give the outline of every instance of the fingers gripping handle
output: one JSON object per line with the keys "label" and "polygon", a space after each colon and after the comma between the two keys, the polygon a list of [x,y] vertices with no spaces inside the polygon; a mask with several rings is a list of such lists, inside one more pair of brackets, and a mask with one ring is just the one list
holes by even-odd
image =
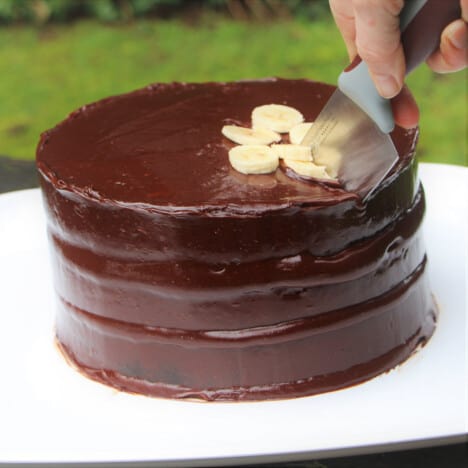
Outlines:
{"label": "fingers gripping handle", "polygon": [[[401,28],[402,32],[402,37],[401,39],[404,51],[406,64],[406,74],[408,74],[415,68],[424,61],[439,47],[441,35],[446,26],[462,16],[461,11],[460,0],[429,0],[422,2],[418,0],[414,3],[423,3],[422,7],[412,16],[408,16],[412,12],[407,10],[406,5],[400,17],[400,27],[405,20],[405,28]],[[406,0],[408,5],[412,4],[411,0]]]}
{"label": "fingers gripping handle", "polygon": [[[400,15],[400,28],[402,32],[401,38],[405,56],[407,74],[428,58],[430,54],[438,48],[441,34],[443,30],[447,25],[461,16],[460,0],[406,0],[405,5]],[[375,122],[383,132],[388,133],[394,129],[394,121],[390,101],[380,96],[370,76],[366,63],[365,64],[358,55],[349,66],[339,75],[338,84],[340,90],[362,108]]]}

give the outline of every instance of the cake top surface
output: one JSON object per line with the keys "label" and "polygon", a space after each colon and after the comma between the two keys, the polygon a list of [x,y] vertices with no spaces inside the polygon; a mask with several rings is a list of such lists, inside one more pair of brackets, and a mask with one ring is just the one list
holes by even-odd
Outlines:
{"label": "cake top surface", "polygon": [[[252,109],[257,106],[274,103],[289,105],[299,110],[307,121],[314,121],[334,90],[333,86],[305,80],[268,79],[227,83],[200,83],[196,84],[174,83],[152,85],[134,92],[105,99],[79,109],[54,128],[43,134],[37,150],[38,169],[60,189],[72,191],[93,199],[124,204],[139,204],[172,209],[231,207],[276,207],[302,203],[314,205],[332,204],[354,198],[354,194],[318,183],[297,180],[287,176],[280,167],[273,174],[259,175],[244,175],[232,168],[228,159],[228,151],[235,145],[221,134],[222,125],[231,124],[250,127]],[[392,135],[402,162],[412,156],[417,132],[396,129]]]}

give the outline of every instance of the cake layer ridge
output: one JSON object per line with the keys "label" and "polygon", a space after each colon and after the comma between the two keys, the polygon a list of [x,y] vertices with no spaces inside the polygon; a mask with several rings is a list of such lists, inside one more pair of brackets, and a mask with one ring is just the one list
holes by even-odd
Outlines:
{"label": "cake layer ridge", "polygon": [[[420,230],[424,209],[423,197],[417,197],[413,209],[408,211],[408,215],[376,237],[359,243],[334,257],[316,258],[305,252],[297,258],[226,267],[220,270],[207,270],[206,264],[185,265],[152,265],[144,275],[138,274],[144,264],[129,264],[97,259],[92,255],[90,260],[84,251],[67,253],[67,249],[54,239],[55,253],[56,288],[59,294],[76,307],[106,317],[149,325],[191,328],[217,326],[231,328],[266,324],[274,317],[287,317],[292,318],[321,313],[337,308],[344,304],[354,304],[385,293],[414,271],[423,260],[424,250]],[[190,281],[178,281],[179,276]],[[284,301],[288,306],[277,307]],[[249,312],[253,307],[256,313]]]}
{"label": "cake layer ridge", "polygon": [[[323,382],[333,378],[336,373],[353,373],[361,365],[362,371],[353,376],[357,382],[375,374],[375,369],[371,371],[372,363],[389,356],[394,357],[382,367],[387,370],[411,354],[419,342],[424,342],[433,331],[436,311],[430,301],[423,266],[401,287],[404,291],[400,296],[395,289],[390,295],[395,296],[379,304],[369,304],[369,313],[360,315],[360,320],[350,320],[341,327],[325,327],[322,333],[313,328],[308,334],[308,327],[288,330],[278,339],[267,334],[248,340],[227,340],[222,336],[212,336],[210,341],[198,341],[200,334],[181,336],[175,331],[173,335],[163,337],[156,332],[83,313],[61,302],[57,319],[57,335],[65,350],[72,349],[71,356],[90,377],[99,378],[97,374],[110,376],[115,373],[149,382],[186,386],[191,389],[190,395],[203,396],[205,390],[220,388],[286,384],[309,378],[309,385],[303,388],[305,395],[323,390]],[[417,308],[423,299],[424,311]],[[320,377],[318,388],[313,376]],[[85,343],[93,343],[91,349]],[[256,398],[253,394],[244,398]],[[335,351],[330,354],[331,345]],[[350,382],[348,374],[346,385]]]}
{"label": "cake layer ridge", "polygon": [[[53,209],[48,212],[48,227],[54,235],[72,245],[113,257],[145,261],[169,261],[190,260],[214,263],[239,263],[257,261],[273,257],[281,258],[307,251],[316,256],[332,255],[363,239],[373,236],[395,221],[414,204],[414,198],[417,193],[416,168],[412,162],[395,175],[393,181],[385,187],[363,207],[354,199],[330,206],[310,207],[304,201],[297,203],[291,201],[287,208],[273,209],[265,213],[261,210],[242,217],[233,216],[227,206],[223,216],[208,217],[193,215],[163,215],[147,210],[135,210],[87,200],[78,195],[59,189],[42,176],[41,180],[44,193]],[[290,179],[290,183],[301,185],[308,184]]]}
{"label": "cake layer ridge", "polygon": [[123,391],[165,398],[211,401],[244,401],[278,399],[308,396],[342,389],[344,387],[358,384],[391,369],[411,356],[412,352],[425,344],[425,340],[420,335],[426,336],[431,334],[431,327],[426,327],[421,333],[417,332],[402,345],[368,362],[356,365],[346,370],[280,383],[272,383],[241,386],[237,385],[202,389],[186,386],[182,384],[172,384],[162,381],[151,382],[143,379],[126,375],[119,372],[89,367],[79,361],[71,350],[61,343],[57,343],[66,358],[72,365],[92,379]]}
{"label": "cake layer ridge", "polygon": [[325,313],[310,315],[295,319],[275,322],[265,325],[225,330],[214,329],[200,330],[173,328],[135,323],[128,321],[123,321],[101,316],[78,308],[59,296],[63,308],[73,310],[76,316],[88,317],[82,322],[95,323],[95,328],[111,334],[121,331],[122,335],[126,333],[143,336],[138,340],[139,344],[149,340],[188,347],[209,346],[242,347],[247,343],[262,345],[267,337],[269,345],[290,340],[292,335],[295,339],[328,332],[366,320],[372,316],[384,313],[391,303],[405,299],[406,295],[411,294],[411,289],[424,273],[426,265],[426,257],[411,274],[389,290],[379,296],[368,299],[360,303],[348,305],[340,309],[329,310]]}

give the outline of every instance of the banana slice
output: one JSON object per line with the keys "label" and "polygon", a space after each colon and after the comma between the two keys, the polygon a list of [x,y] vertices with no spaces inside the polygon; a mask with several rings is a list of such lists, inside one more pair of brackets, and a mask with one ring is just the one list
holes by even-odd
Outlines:
{"label": "banana slice", "polygon": [[328,146],[324,146],[320,148],[320,152],[318,157],[314,157],[314,161],[319,165],[325,166],[328,173],[332,178],[337,178],[338,172],[340,168],[342,159],[341,155],[335,148]]}
{"label": "banana slice", "polygon": [[285,133],[298,124],[304,121],[304,116],[297,110],[288,106],[276,104],[267,104],[255,108],[252,112],[252,125],[254,129],[260,128],[272,130],[281,133]]}
{"label": "banana slice", "polygon": [[275,152],[279,158],[300,161],[313,161],[311,147],[307,146],[303,146],[294,144],[274,144],[270,146]]}
{"label": "banana slice", "polygon": [[240,146],[236,146],[229,151],[229,160],[234,169],[245,174],[264,174],[274,172],[277,168],[279,164],[279,159],[276,153],[269,147],[265,145],[244,145]]}
{"label": "banana slice", "polygon": [[326,171],[326,167],[317,165],[312,162],[307,162],[292,160],[285,159],[284,161],[288,167],[298,174],[304,176],[311,177],[328,180],[334,180]]}
{"label": "banana slice", "polygon": [[241,127],[234,125],[226,125],[221,130],[222,134],[233,142],[243,145],[267,145],[281,140],[281,136],[277,133],[271,130],[265,128],[253,129]]}
{"label": "banana slice", "polygon": [[312,122],[302,122],[304,123],[300,123],[289,130],[289,138],[291,143],[296,145],[300,145],[301,144],[304,137],[308,131],[309,131],[313,124]]}

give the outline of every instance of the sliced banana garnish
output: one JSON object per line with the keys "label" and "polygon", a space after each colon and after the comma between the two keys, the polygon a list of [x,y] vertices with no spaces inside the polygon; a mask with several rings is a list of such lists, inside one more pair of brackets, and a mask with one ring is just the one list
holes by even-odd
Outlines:
{"label": "sliced banana garnish", "polygon": [[288,167],[298,174],[303,176],[316,178],[328,180],[335,180],[327,172],[325,166],[321,166],[317,165],[312,162],[307,162],[292,160],[285,159],[284,161]]}
{"label": "sliced banana garnish", "polygon": [[242,173],[247,174],[264,174],[274,172],[277,168],[279,164],[279,159],[276,153],[269,147],[265,145],[243,145],[241,146],[236,146],[229,151],[229,160],[233,168]]}
{"label": "sliced banana garnish", "polygon": [[333,178],[337,178],[339,169],[341,165],[341,155],[335,148],[328,146],[322,146],[319,152],[315,158],[314,156],[314,160],[316,164],[325,166],[329,175]]}
{"label": "sliced banana garnish", "polygon": [[312,154],[311,147],[307,146],[302,146],[294,144],[274,144],[270,146],[275,152],[279,158],[300,161],[312,161]]}
{"label": "sliced banana garnish", "polygon": [[252,124],[254,129],[260,128],[272,130],[276,132],[283,133],[289,132],[289,130],[304,120],[303,115],[297,110],[288,106],[277,104],[267,104],[254,108],[252,115]]}
{"label": "sliced banana garnish", "polygon": [[289,138],[291,143],[293,144],[300,145],[307,132],[309,131],[313,124],[312,122],[302,122],[290,129],[289,134]]}
{"label": "sliced banana garnish", "polygon": [[281,136],[277,133],[266,128],[253,129],[232,125],[227,125],[222,128],[222,134],[229,139],[236,143],[243,145],[267,145],[281,140]]}
{"label": "sliced banana garnish", "polygon": [[[229,139],[240,145],[233,148],[229,151],[229,162],[235,170],[244,174],[266,174],[274,172],[278,167],[280,159],[298,175],[326,180],[335,180],[339,166],[341,156],[330,148],[325,151],[321,148],[320,158],[314,158],[311,147],[300,144],[313,124],[312,122],[304,122],[304,117],[299,111],[289,106],[277,104],[267,104],[255,108],[252,112],[252,129],[233,125],[225,125],[222,129],[222,134]],[[272,144],[280,142],[282,138],[279,133],[286,133],[289,132],[290,143]]]}

